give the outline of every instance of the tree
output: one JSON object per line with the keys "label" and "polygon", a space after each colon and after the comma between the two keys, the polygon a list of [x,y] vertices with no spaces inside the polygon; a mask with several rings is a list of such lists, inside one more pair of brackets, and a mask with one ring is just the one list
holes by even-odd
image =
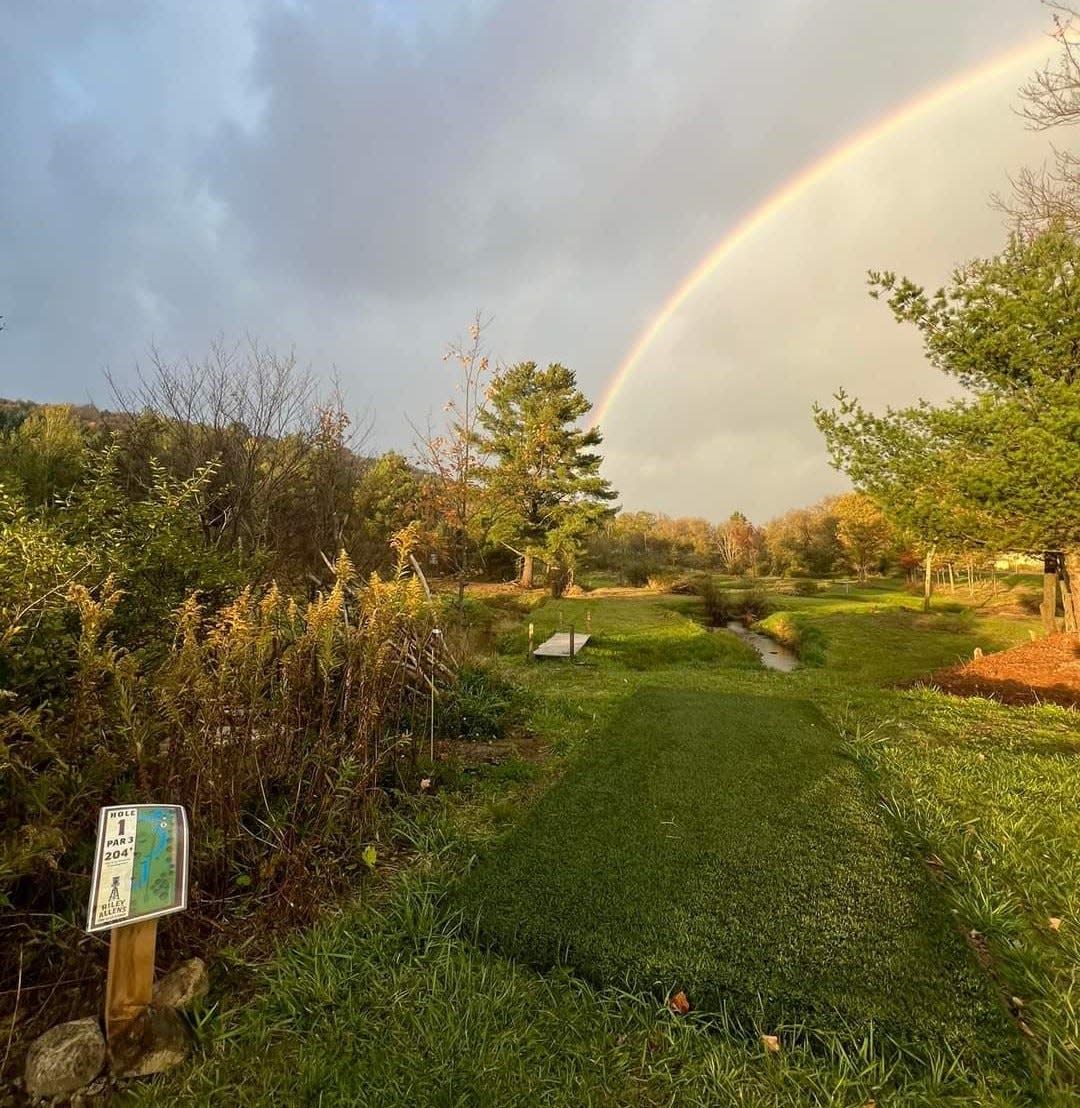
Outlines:
{"label": "tree", "polygon": [[541,558],[561,570],[572,570],[586,535],[613,513],[608,504],[618,496],[600,474],[601,456],[593,451],[603,440],[598,427],[582,428],[577,423],[592,407],[577,386],[574,373],[558,363],[541,370],[534,362],[523,362],[500,371],[491,382],[487,407],[480,413],[481,449],[495,463],[485,472],[485,486],[492,538],[518,551],[522,558],[521,586],[532,586],[535,559]]}
{"label": "tree", "polygon": [[432,497],[431,508],[444,522],[450,533],[450,545],[457,582],[458,606],[463,610],[465,586],[470,573],[470,553],[480,515],[480,490],[477,471],[483,461],[478,455],[479,424],[486,406],[490,361],[482,339],[486,323],[478,312],[469,328],[469,342],[453,344],[442,357],[444,361],[452,361],[458,368],[457,395],[445,404],[446,429],[440,435],[429,426],[426,433],[417,432],[416,448],[420,465],[433,475],[428,489]]}
{"label": "tree", "polygon": [[335,396],[324,401],[312,374],[298,365],[295,354],[280,356],[249,339],[245,347],[214,343],[204,360],[169,362],[154,349],[149,370],[140,369],[135,386],[129,390],[110,380],[115,396],[129,420],[119,429],[124,461],[133,485],[148,484],[150,458],[155,458],[182,480],[215,464],[202,524],[208,544],[222,544],[251,552],[262,549],[274,539],[282,501],[295,486],[312,450],[322,440],[327,412],[340,407]]}
{"label": "tree", "polygon": [[734,512],[727,521],[715,529],[716,550],[723,570],[728,573],[741,574],[754,565],[759,536],[756,527],[740,512]]}
{"label": "tree", "polygon": [[[996,205],[1008,215],[1017,231],[1028,237],[1061,220],[1072,232],[1080,231],[1080,157],[1063,147],[1053,146],[1052,167],[1022,168],[1013,180],[1012,198],[993,197]],[[1080,14],[1069,5],[1048,1],[1048,6],[1055,10],[1053,36],[1062,47],[1057,60],[1046,64],[1020,89],[1021,113],[1032,130],[1043,131],[1080,124],[1080,39],[1075,24]]]}
{"label": "tree", "polygon": [[1075,630],[1080,602],[1080,245],[1060,222],[1029,240],[1015,234],[1002,254],[958,268],[949,286],[929,295],[922,287],[889,273],[871,273],[872,296],[885,295],[897,321],[913,323],[921,332],[927,357],[936,368],[961,382],[965,396],[939,408],[926,403],[876,416],[840,392],[835,410],[814,409],[816,420],[826,439],[833,461],[899,525],[916,533],[932,550],[935,542],[963,548],[1062,551],[1062,594],[1067,628]]}
{"label": "tree", "polygon": [[879,565],[889,549],[893,536],[892,531],[878,507],[865,495],[855,492],[836,497],[831,508],[838,519],[836,535],[847,559],[860,581],[865,581],[871,568]]}
{"label": "tree", "polygon": [[421,480],[415,469],[402,454],[390,450],[363,466],[353,497],[353,512],[357,551],[354,560],[364,568],[377,568],[385,565],[392,537],[421,516]]}
{"label": "tree", "polygon": [[821,576],[833,572],[843,552],[837,537],[838,520],[832,509],[832,501],[828,498],[807,508],[793,509],[768,522],[763,529],[764,543],[771,571],[776,574],[790,576]]}
{"label": "tree", "polygon": [[34,507],[49,506],[69,492],[76,484],[82,474],[87,446],[83,431],[68,405],[35,407],[7,433],[0,431],[0,474],[6,471],[21,487],[29,504]]}

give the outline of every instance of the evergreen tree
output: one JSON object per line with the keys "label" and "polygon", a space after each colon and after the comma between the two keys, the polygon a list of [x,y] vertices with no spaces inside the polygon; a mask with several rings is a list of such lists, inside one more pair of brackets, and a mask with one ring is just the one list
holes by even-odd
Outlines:
{"label": "evergreen tree", "polygon": [[593,450],[603,440],[597,427],[583,429],[578,422],[592,406],[579,389],[573,372],[558,363],[541,370],[534,362],[523,362],[500,371],[492,380],[487,404],[479,418],[482,431],[479,448],[494,462],[486,471],[486,496],[491,525],[490,536],[519,553],[523,561],[521,585],[532,586],[534,559],[545,561],[555,569],[557,581],[572,570],[586,536],[613,512],[609,504],[618,495],[600,474],[601,456]]}
{"label": "evergreen tree", "polygon": [[835,411],[816,410],[817,422],[827,441],[834,462],[898,524],[919,536],[928,550],[927,581],[936,544],[947,548],[1061,552],[1062,596],[1067,629],[1080,627],[1080,312],[1080,243],[1059,223],[1031,240],[1014,237],[1001,255],[959,268],[949,286],[933,294],[891,273],[871,274],[872,295],[886,294],[896,320],[913,324],[921,331],[929,363],[961,383],[968,395],[940,407],[925,403],[876,415],[841,393]]}

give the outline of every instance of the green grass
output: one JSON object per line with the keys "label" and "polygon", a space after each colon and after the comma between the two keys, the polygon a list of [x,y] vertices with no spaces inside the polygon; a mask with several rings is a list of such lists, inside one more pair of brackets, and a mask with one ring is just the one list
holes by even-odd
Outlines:
{"label": "green grass", "polygon": [[[526,616],[503,604],[498,663],[530,690],[530,721],[553,751],[544,764],[514,762],[461,775],[459,789],[410,803],[384,834],[413,853],[406,873],[387,877],[379,897],[350,907],[289,945],[235,998],[218,984],[215,1004],[199,1017],[201,1058],[134,1095],[148,1104],[837,1105],[1070,1105],[1080,1097],[1080,742],[1075,711],[1014,708],[891,686],[957,659],[1025,640],[1036,623],[957,596],[959,610],[921,615],[919,599],[892,583],[778,599],[779,608],[821,638],[822,662],[785,676],[762,671],[741,641],[702,629],[694,598],[642,596],[551,601]],[[525,663],[526,622],[533,619],[538,635],[585,624],[588,611],[594,640],[577,663]],[[1026,1038],[996,1016],[985,988],[1020,999]],[[745,1024],[782,1018],[779,1054],[766,1053]],[[687,989],[697,1007],[687,1018],[671,1015],[658,998],[673,985]],[[983,976],[954,936],[973,930],[987,957]],[[671,852],[656,830],[667,819],[694,835]],[[722,706],[740,711],[740,727],[711,727]],[[869,930],[837,955],[836,944],[861,919]],[[523,864],[541,850],[525,833],[543,832],[545,868]],[[739,787],[724,789],[717,775],[729,763]],[[745,717],[774,722],[756,735]],[[604,943],[588,927],[590,914],[601,921]],[[531,905],[515,922],[512,903]]]}
{"label": "green grass", "polygon": [[873,1029],[908,1048],[945,1049],[969,1062],[1011,1058],[1016,1039],[924,870],[904,851],[876,809],[862,773],[838,751],[839,737],[811,704],[785,698],[645,686],[626,701],[605,732],[474,872],[463,893],[464,908],[496,947],[544,968],[563,960],[594,982],[664,995],[684,989],[697,1007],[726,1010],[732,1021],[764,1030],[797,1022],[862,1038]]}
{"label": "green grass", "polygon": [[[876,698],[874,704],[857,706],[843,723],[855,755],[878,779],[894,819],[920,854],[934,859],[959,919],[980,934],[993,959],[991,967],[1004,995],[1021,1000],[1017,1013],[1031,1033],[1046,1086],[1070,1103],[1080,1084],[1080,820],[1080,731],[1076,712],[1059,708],[1010,708],[982,700],[960,700],[923,692]],[[1063,920],[1059,932],[1048,926],[1051,918]]]}
{"label": "green grass", "polygon": [[[203,1055],[201,1061],[132,1091],[127,1100],[144,1105],[459,1105],[463,1106],[590,1105],[860,1105],[885,1095],[889,1105],[972,1104],[971,1087],[957,1064],[944,1060],[934,1067],[883,1059],[874,1042],[821,1034],[810,1046],[799,1028],[780,1029],[781,1053],[772,1055],[715,1016],[676,1017],[649,998],[595,988],[564,969],[539,973],[477,947],[460,918],[445,916],[443,878],[401,877],[389,899],[369,909],[347,912],[318,928],[288,950],[260,976],[258,1001],[232,1009],[225,1018],[208,1009],[201,1016]],[[985,1088],[977,1104],[1010,1105],[1007,1085],[1000,1092]]]}

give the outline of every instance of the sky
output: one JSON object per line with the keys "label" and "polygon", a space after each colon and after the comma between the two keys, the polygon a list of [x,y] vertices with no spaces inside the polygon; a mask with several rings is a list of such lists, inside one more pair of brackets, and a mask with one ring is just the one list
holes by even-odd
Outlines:
{"label": "sky", "polygon": [[[109,405],[106,373],[130,381],[153,345],[167,358],[199,358],[216,338],[254,337],[340,384],[350,407],[374,420],[366,449],[411,448],[411,425],[439,419],[455,380],[442,355],[478,311],[491,320],[484,339],[498,363],[562,361],[602,412],[606,469],[626,507],[722,519],[736,509],[759,521],[845,487],[829,466],[810,411],[840,387],[879,406],[947,395],[946,384],[923,364],[918,342],[865,294],[867,268],[893,269],[936,287],[959,261],[998,251],[1007,233],[988,196],[1008,190],[1008,173],[1048,159],[1049,137],[1029,132],[1015,113],[1017,88],[1036,67],[1050,15],[1037,0],[754,0],[547,0],[543,3],[488,0],[229,0],[6,1],[0,59],[4,135],[0,182],[0,396]],[[599,402],[673,292],[737,224],[808,166],[917,98],[1030,42],[1035,51],[880,136],[794,197],[735,247],[648,342],[609,404]]]}

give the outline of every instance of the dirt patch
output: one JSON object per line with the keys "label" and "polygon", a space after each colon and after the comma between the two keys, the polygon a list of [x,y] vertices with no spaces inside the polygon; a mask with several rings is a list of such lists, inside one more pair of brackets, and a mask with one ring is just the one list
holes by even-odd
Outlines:
{"label": "dirt patch", "polygon": [[1024,705],[1048,702],[1080,708],[1080,635],[1057,634],[1004,651],[985,655],[962,665],[940,670],[922,678],[902,683],[901,687],[930,686],[953,695],[993,698],[1007,704]]}
{"label": "dirt patch", "polygon": [[444,744],[445,752],[453,757],[463,766],[496,765],[509,760],[516,759],[533,762],[541,762],[549,752],[548,746],[541,736],[530,732],[523,732],[510,738],[491,742],[455,741]]}

